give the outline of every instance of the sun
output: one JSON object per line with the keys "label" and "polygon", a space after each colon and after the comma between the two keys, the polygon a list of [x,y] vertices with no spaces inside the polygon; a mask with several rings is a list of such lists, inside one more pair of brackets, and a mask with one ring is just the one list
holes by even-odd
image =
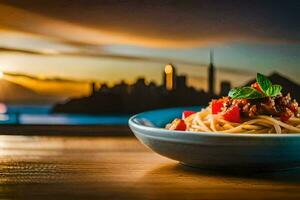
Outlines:
{"label": "sun", "polygon": [[4,74],[2,70],[0,70],[0,78],[3,78]]}

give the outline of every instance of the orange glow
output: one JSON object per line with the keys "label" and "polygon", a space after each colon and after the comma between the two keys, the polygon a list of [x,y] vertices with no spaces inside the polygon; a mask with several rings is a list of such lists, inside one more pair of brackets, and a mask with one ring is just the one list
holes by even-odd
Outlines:
{"label": "orange glow", "polygon": [[170,74],[174,72],[173,71],[172,65],[168,64],[165,66],[165,72],[166,74]]}
{"label": "orange glow", "polygon": [[36,80],[23,77],[12,77],[8,75],[4,78],[7,80],[18,84],[33,90],[39,94],[43,95],[64,96],[68,96],[77,97],[84,96],[89,94],[90,86],[88,83],[80,82],[68,82],[50,81]]}
{"label": "orange glow", "polygon": [[4,103],[0,103],[0,114],[3,114],[7,112],[7,108],[5,104]]}

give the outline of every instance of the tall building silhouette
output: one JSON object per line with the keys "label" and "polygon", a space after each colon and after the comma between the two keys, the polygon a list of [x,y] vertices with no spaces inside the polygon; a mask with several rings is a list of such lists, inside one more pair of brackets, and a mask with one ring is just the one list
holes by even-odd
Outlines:
{"label": "tall building silhouette", "polygon": [[171,90],[175,89],[176,87],[176,71],[175,67],[171,64],[167,64],[165,67],[163,77],[163,83],[165,88],[170,91]]}
{"label": "tall building silhouette", "polygon": [[213,55],[213,51],[210,51],[210,63],[208,69],[208,92],[210,95],[214,95],[215,93],[215,67],[213,63],[214,61]]}
{"label": "tall building silhouette", "polygon": [[223,96],[227,96],[229,91],[230,91],[231,87],[231,85],[230,81],[224,80],[223,80],[220,85],[220,94],[218,95]]}
{"label": "tall building silhouette", "polygon": [[91,95],[95,94],[97,91],[96,83],[94,82],[92,82],[91,85]]}

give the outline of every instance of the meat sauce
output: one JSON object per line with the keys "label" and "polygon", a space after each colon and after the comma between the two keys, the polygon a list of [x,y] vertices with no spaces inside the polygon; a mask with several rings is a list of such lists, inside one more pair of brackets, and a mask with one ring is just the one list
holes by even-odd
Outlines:
{"label": "meat sauce", "polygon": [[298,104],[296,100],[292,100],[289,93],[285,96],[281,94],[274,97],[266,97],[258,99],[233,99],[229,97],[225,97],[223,98],[224,102],[223,109],[224,111],[229,109],[235,106],[237,106],[240,108],[240,112],[242,117],[254,117],[258,115],[269,115],[273,116],[280,117],[282,121],[287,121],[290,117],[294,116],[299,117],[298,106]]}

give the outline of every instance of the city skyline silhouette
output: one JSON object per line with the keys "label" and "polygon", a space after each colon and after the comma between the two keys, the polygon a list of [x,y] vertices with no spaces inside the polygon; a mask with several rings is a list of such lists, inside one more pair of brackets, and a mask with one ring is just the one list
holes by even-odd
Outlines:
{"label": "city skyline silhouette", "polygon": [[[110,87],[103,83],[99,89],[96,88],[96,83],[91,83],[91,93],[89,96],[70,100],[65,103],[57,104],[53,107],[53,113],[83,113],[88,114],[111,113],[123,113],[130,114],[153,109],[170,107],[187,106],[204,105],[208,103],[210,99],[219,96],[214,93],[215,77],[215,67],[213,61],[213,54],[211,50],[210,55],[210,62],[208,70],[208,86],[209,90],[207,92],[203,89],[198,90],[193,87],[187,85],[187,76],[177,74],[176,67],[171,63],[166,64],[162,74],[162,84],[158,85],[153,82],[146,84],[144,77],[137,79],[135,83],[131,85],[122,82]],[[229,91],[222,91],[225,89],[230,89],[230,85],[225,87],[222,83],[221,94]]]}
{"label": "city skyline silhouette", "polygon": [[[91,85],[91,94],[88,96],[80,98],[71,98],[65,102],[54,105],[53,109],[53,113],[68,113],[99,114],[103,114],[120,113],[131,114],[154,109],[173,107],[204,106],[207,106],[211,99],[223,96],[227,96],[230,89],[232,88],[230,80],[223,80],[220,84],[220,92],[216,94],[215,89],[216,84],[215,75],[216,68],[214,64],[213,51],[210,51],[209,55],[210,61],[207,70],[208,90],[196,89],[193,87],[187,85],[187,80],[189,77],[185,75],[178,75],[176,67],[171,63],[166,64],[164,69],[162,72],[162,84],[158,85],[152,81],[147,85],[144,77],[138,78],[134,84],[127,84],[123,81],[110,87],[103,83],[99,89],[96,87],[96,83],[92,82]],[[283,85],[283,93],[292,92],[295,99],[300,99],[300,86],[287,78],[274,71],[269,77],[273,82]],[[253,79],[246,84],[247,86],[256,81]]]}

